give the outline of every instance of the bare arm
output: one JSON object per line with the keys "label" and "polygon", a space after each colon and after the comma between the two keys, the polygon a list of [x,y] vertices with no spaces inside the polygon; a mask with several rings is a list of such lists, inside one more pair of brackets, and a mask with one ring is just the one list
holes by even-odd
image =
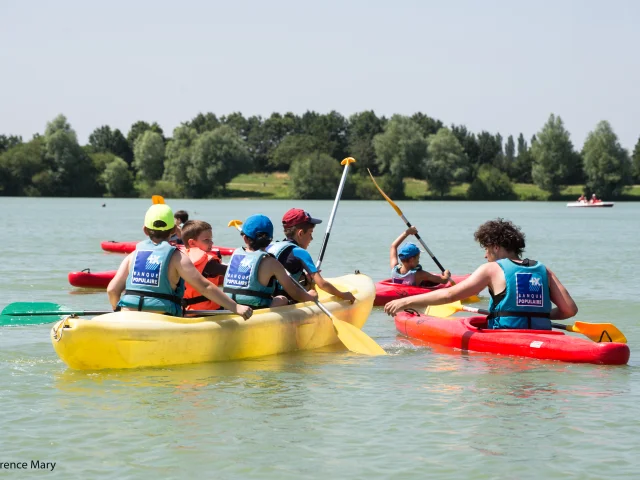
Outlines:
{"label": "bare arm", "polygon": [[446,284],[449,280],[451,275],[448,269],[442,275],[434,274],[423,270],[416,273],[416,282],[418,286],[425,281],[433,283]]}
{"label": "bare arm", "polygon": [[249,307],[239,305],[218,288],[201,275],[187,255],[180,251],[176,251],[171,260],[172,264],[176,269],[180,277],[182,278],[200,293],[208,299],[224,307],[229,310],[242,316],[246,319],[250,318],[252,311]]}
{"label": "bare arm", "polygon": [[570,294],[551,270],[547,269],[550,291],[550,300],[557,306],[551,309],[550,318],[554,320],[563,320],[574,316],[578,313],[578,308]]}
{"label": "bare arm", "polygon": [[322,290],[338,297],[342,299],[350,301],[352,304],[355,300],[355,298],[351,292],[343,292],[339,290],[331,283],[323,278],[319,272],[316,272],[310,275],[314,283]]}
{"label": "bare arm", "polygon": [[133,254],[134,253],[128,255],[121,263],[114,278],[110,282],[107,288],[107,292],[110,304],[114,310],[115,310],[122,294],[126,287],[126,280],[128,276],[130,267],[130,260]]}
{"label": "bare arm", "polygon": [[397,250],[400,245],[409,235],[414,235],[418,233],[416,227],[410,227],[397,238],[392,244],[390,248],[390,268],[393,269],[398,263]]}
{"label": "bare arm", "polygon": [[284,267],[279,261],[272,257],[268,257],[263,260],[263,264],[265,264],[269,267],[270,276],[275,276],[277,280],[282,286],[287,293],[289,295],[298,302],[315,301],[316,297],[308,292],[302,287],[291,279],[288,273]]}
{"label": "bare arm", "polygon": [[454,286],[419,295],[392,301],[386,304],[384,309],[387,314],[393,315],[407,308],[416,308],[425,307],[431,305],[441,305],[457,301],[479,293],[490,284],[491,276],[491,270],[493,267],[490,262],[479,267],[471,276]]}

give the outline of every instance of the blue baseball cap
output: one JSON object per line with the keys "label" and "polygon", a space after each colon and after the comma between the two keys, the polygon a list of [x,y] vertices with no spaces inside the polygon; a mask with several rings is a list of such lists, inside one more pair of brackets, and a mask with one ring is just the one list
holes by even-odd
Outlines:
{"label": "blue baseball cap", "polygon": [[398,255],[401,260],[405,260],[411,258],[420,254],[421,252],[415,244],[411,243],[404,243],[398,250]]}
{"label": "blue baseball cap", "polygon": [[271,221],[267,216],[258,214],[248,217],[242,226],[242,233],[250,238],[255,239],[259,233],[267,234],[268,238],[273,238],[273,225]]}

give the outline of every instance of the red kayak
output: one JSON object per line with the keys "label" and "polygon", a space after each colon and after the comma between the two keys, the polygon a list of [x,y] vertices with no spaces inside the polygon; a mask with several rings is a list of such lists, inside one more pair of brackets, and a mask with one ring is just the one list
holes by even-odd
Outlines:
{"label": "red kayak", "polygon": [[[138,242],[133,241],[129,242],[103,241],[101,244],[101,248],[107,252],[118,253],[130,253],[134,251],[136,246]],[[220,252],[222,256],[229,256],[233,254],[235,248],[222,247],[215,246],[212,248],[217,248]]]}
{"label": "red kayak", "polygon": [[628,362],[630,355],[629,347],[626,343],[604,342],[598,343],[582,338],[571,336],[556,330],[486,329],[486,316],[440,318],[417,313],[404,311],[395,316],[396,328],[401,334],[427,342],[464,351],[470,351],[580,363],[587,363],[613,365],[622,365]]}
{"label": "red kayak", "polygon": [[[393,283],[391,279],[386,279],[375,284],[376,290],[376,296],[374,302],[374,306],[383,306],[390,301],[410,296],[413,296],[441,289],[450,287],[451,283],[436,285],[432,287],[422,287],[398,284]],[[452,279],[457,283],[469,277],[469,273],[465,275],[452,275]]]}
{"label": "red kayak", "polygon": [[116,270],[92,273],[89,269],[85,269],[80,272],[69,272],[68,277],[69,283],[73,286],[83,288],[106,289],[109,283],[116,273]]}

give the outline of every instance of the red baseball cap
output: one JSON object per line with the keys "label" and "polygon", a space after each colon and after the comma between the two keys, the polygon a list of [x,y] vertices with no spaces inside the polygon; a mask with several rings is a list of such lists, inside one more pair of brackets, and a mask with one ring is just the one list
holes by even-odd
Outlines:
{"label": "red baseball cap", "polygon": [[314,218],[307,212],[301,209],[296,209],[294,208],[287,211],[284,215],[282,219],[282,223],[284,228],[289,228],[304,223],[309,223],[314,225],[322,223],[322,220]]}

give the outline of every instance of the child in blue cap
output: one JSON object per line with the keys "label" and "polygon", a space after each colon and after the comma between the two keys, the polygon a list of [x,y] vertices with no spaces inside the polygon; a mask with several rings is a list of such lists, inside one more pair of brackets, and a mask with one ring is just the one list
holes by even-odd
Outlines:
{"label": "child in blue cap", "polygon": [[239,304],[250,306],[254,308],[267,308],[288,305],[288,298],[282,295],[276,295],[277,282],[281,285],[287,294],[299,302],[313,301],[318,296],[314,290],[308,292],[294,283],[281,263],[264,250],[270,244],[273,238],[273,225],[268,217],[259,214],[251,216],[243,223],[241,232],[245,245],[242,249],[236,249],[230,260],[224,280],[223,291]]}
{"label": "child in blue cap", "polygon": [[410,227],[397,238],[392,244],[390,250],[390,259],[392,282],[398,284],[418,286],[433,286],[437,284],[444,284],[448,282],[451,275],[447,269],[442,275],[433,274],[423,270],[419,263],[421,251],[414,243],[406,243],[401,246],[399,245],[410,235],[416,235],[418,230],[414,227]]}

